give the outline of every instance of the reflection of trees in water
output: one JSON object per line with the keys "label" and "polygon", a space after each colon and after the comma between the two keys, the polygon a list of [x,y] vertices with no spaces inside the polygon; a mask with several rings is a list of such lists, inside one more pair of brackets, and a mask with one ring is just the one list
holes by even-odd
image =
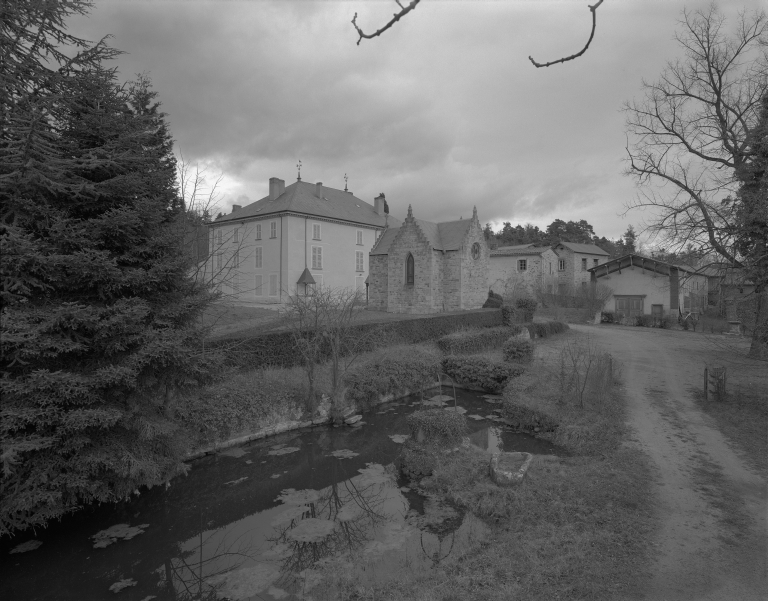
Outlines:
{"label": "reflection of trees in water", "polygon": [[176,556],[165,560],[163,579],[160,584],[173,601],[215,601],[219,599],[218,592],[226,583],[220,577],[241,567],[244,562],[254,557],[248,531],[239,534],[231,540],[226,526],[209,532],[204,531],[201,513],[199,533],[196,546],[185,551],[182,547],[182,543],[178,543]]}
{"label": "reflection of trees in water", "polygon": [[[275,535],[267,539],[275,545],[287,546],[286,555],[281,566],[281,581],[312,566],[323,558],[338,556],[358,549],[371,540],[376,526],[391,520],[393,516],[386,513],[383,506],[387,499],[387,489],[392,487],[393,481],[367,483],[364,477],[345,480],[320,491],[317,499],[307,505],[307,511],[275,527]],[[306,518],[319,518],[336,522],[332,532],[317,541],[304,542],[291,539],[291,532]]]}

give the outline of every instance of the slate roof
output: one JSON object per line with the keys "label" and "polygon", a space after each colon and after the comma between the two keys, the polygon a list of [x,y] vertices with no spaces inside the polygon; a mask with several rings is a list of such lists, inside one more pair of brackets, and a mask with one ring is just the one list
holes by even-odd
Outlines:
{"label": "slate roof", "polygon": [[[424,234],[433,249],[447,251],[459,249],[471,225],[472,219],[436,223],[415,219],[414,220]],[[370,253],[372,255],[386,255],[400,227],[390,227],[382,235],[379,241]]]}
{"label": "slate roof", "polygon": [[598,278],[608,274],[613,271],[627,268],[631,266],[641,267],[647,270],[654,270],[660,273],[668,274],[670,268],[674,267],[680,271],[694,275],[698,275],[695,269],[682,265],[678,265],[632,253],[610,260],[593,268],[588,269],[589,272],[594,272]]}
{"label": "slate roof", "polygon": [[577,253],[601,255],[602,256],[609,256],[609,253],[594,244],[589,244],[565,242],[561,242],[559,244],[572,251]]}
{"label": "slate roof", "polygon": [[552,248],[548,246],[544,247],[535,247],[531,244],[527,245],[519,245],[515,246],[501,247],[491,250],[491,257],[497,256],[540,255]]}
{"label": "slate roof", "polygon": [[316,197],[316,184],[301,181],[297,181],[285,187],[284,193],[274,200],[270,200],[268,196],[214,220],[213,225],[287,212],[338,220],[358,224],[379,227],[384,227],[387,222],[391,225],[399,226],[401,222],[390,215],[386,221],[384,215],[378,215],[372,205],[347,192],[324,186],[320,187],[323,198]]}

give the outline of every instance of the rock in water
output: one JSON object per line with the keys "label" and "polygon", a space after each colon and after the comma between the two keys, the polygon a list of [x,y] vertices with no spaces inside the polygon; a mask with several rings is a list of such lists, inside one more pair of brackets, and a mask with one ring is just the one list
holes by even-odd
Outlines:
{"label": "rock in water", "polygon": [[362,420],[362,415],[359,414],[345,419],[344,422],[348,425],[352,425]]}

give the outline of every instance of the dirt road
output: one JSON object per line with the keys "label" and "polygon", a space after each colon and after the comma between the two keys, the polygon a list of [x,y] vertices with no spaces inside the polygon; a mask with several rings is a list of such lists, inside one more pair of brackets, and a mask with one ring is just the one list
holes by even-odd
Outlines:
{"label": "dirt road", "polygon": [[730,371],[741,370],[745,377],[760,378],[768,388],[768,366],[763,362],[752,362],[723,345],[718,353],[717,340],[685,332],[606,326],[571,326],[586,334],[621,360],[630,409],[629,418],[635,437],[633,442],[649,454],[657,469],[656,491],[661,522],[655,546],[657,554],[652,577],[644,593],[646,599],[656,601],[747,601],[768,599],[768,579],[766,573],[766,481],[722,435],[708,416],[696,406],[690,389],[703,387],[703,369],[707,360],[728,365]]}

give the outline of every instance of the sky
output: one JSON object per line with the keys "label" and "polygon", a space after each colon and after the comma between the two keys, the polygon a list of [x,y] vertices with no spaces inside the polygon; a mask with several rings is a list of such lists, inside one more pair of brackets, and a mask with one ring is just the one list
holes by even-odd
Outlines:
{"label": "sky", "polygon": [[[673,37],[683,9],[705,8],[710,0],[606,0],[597,12],[597,33],[588,51],[577,60],[536,70],[527,56],[544,63],[581,50],[589,35],[592,19],[585,0],[426,0],[380,37],[360,42],[350,20],[356,12],[364,31],[378,30],[398,8],[393,0],[328,1],[324,0],[96,0],[89,16],[69,20],[69,32],[94,41],[110,34],[112,46],[125,52],[114,62],[123,81],[148,73],[167,117],[177,150],[189,164],[207,169],[209,183],[222,174],[218,210],[228,213],[233,203],[246,205],[267,195],[270,176],[295,182],[299,159],[302,179],[343,190],[347,173],[349,190],[369,204],[382,191],[394,216],[404,219],[409,203],[416,218],[439,222],[470,217],[476,205],[480,220],[498,230],[504,221],[545,227],[555,219],[589,221],[597,235],[617,239],[631,223],[638,230],[650,215],[624,209],[637,193],[633,179],[623,175],[626,139],[621,104],[642,94],[642,80],[656,80],[667,62],[683,56]],[[727,17],[741,8],[757,9],[763,0],[720,3]]]}

